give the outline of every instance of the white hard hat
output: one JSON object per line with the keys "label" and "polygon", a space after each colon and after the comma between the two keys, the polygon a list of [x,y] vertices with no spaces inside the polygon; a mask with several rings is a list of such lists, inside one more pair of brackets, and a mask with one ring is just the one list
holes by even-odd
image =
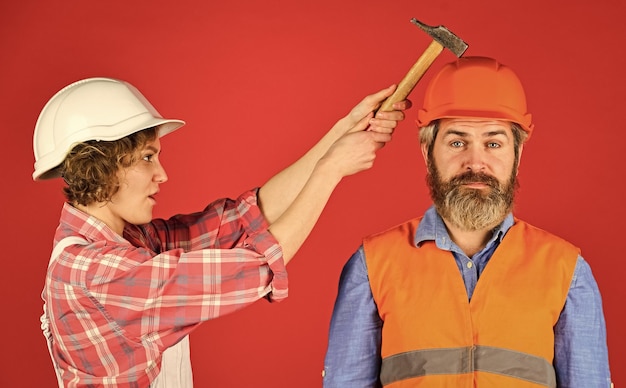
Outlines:
{"label": "white hard hat", "polygon": [[143,95],[133,86],[125,81],[109,78],[89,78],[72,83],[55,94],[44,107],[36,123],[33,141],[35,159],[33,179],[38,180],[59,177],[60,173],[57,168],[63,161],[75,144],[91,140],[113,141],[150,127],[159,126],[159,136],[163,136],[182,126],[186,122],[175,119],[164,119]]}

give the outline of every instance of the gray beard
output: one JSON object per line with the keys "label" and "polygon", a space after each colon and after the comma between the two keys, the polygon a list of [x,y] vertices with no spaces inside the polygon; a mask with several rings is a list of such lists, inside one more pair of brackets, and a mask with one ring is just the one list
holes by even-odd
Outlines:
{"label": "gray beard", "polygon": [[[501,223],[512,210],[514,201],[515,192],[518,186],[517,177],[517,162],[514,167],[510,179],[506,184],[502,184],[495,178],[489,175],[481,173],[468,172],[457,176],[445,182],[441,179],[439,172],[431,158],[429,158],[427,180],[433,202],[437,211],[441,217],[463,231],[476,231],[494,228]],[[489,189],[469,189],[462,186],[471,182],[482,182],[488,185]]]}

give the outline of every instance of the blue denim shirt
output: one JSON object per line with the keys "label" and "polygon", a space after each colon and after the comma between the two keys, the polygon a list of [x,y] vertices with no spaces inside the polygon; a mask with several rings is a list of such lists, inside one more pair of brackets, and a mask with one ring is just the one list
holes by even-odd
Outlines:
{"label": "blue denim shirt", "polygon": [[[370,288],[363,249],[361,246],[345,266],[340,279],[339,290],[332,317],[324,369],[324,388],[351,388],[380,387],[379,377],[381,361],[380,350],[382,324]],[[554,364],[558,387],[607,388],[611,386],[605,326],[601,297],[596,282],[586,261],[579,256],[564,308],[554,329],[555,337],[555,351]],[[502,224],[495,230],[492,237],[485,247],[470,259],[450,238],[444,223],[433,207],[427,210],[418,228],[414,240],[416,245],[427,240],[434,240],[439,249],[451,251],[464,281],[468,296],[471,300],[475,286],[482,272],[507,231],[514,223],[513,215],[509,214]]]}

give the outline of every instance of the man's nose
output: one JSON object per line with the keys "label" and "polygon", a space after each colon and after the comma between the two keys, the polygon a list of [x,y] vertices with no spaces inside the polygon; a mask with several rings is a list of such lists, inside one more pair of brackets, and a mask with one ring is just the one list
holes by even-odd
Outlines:
{"label": "man's nose", "polygon": [[468,170],[479,172],[485,170],[485,161],[486,153],[485,149],[481,146],[477,145],[471,145],[466,151],[466,157],[464,163],[464,167]]}

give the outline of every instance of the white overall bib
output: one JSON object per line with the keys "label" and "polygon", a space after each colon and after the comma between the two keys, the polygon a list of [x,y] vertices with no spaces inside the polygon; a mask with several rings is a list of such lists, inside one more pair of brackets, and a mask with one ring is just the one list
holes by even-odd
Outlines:
{"label": "white overall bib", "polygon": [[[150,385],[151,388],[193,388],[193,379],[190,358],[189,337],[187,335],[175,345],[165,350],[162,356],[161,370],[158,376]],[[49,351],[53,364],[59,388],[64,388],[61,376],[61,371],[58,367],[52,353],[52,335],[50,329],[50,323],[47,313],[46,302],[42,293],[43,305],[43,313],[40,319],[41,323],[41,328],[46,339]],[[52,252],[49,264],[49,267],[67,246],[77,244],[86,244],[85,239],[75,236],[63,238],[55,247]]]}

